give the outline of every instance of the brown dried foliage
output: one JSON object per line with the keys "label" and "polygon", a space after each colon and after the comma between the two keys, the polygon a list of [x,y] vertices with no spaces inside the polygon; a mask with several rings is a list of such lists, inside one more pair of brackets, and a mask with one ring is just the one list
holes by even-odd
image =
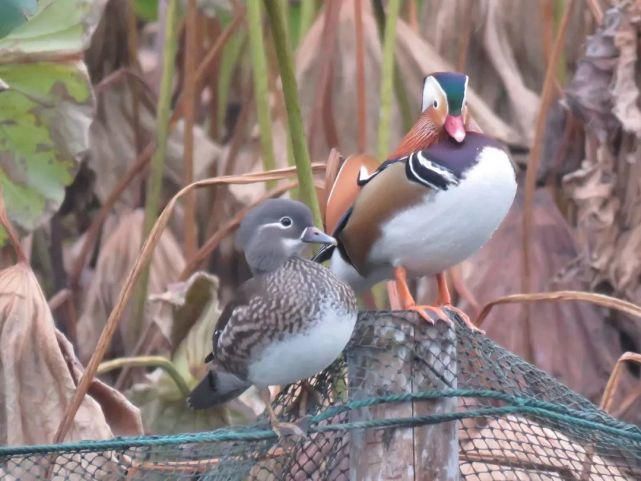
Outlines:
{"label": "brown dried foliage", "polygon": [[[78,336],[82,341],[79,347],[81,360],[87,361],[92,353],[109,314],[118,301],[124,279],[136,260],[142,244],[142,226],[144,213],[139,209],[114,218],[108,223],[109,233],[100,250],[95,271],[87,288],[82,311],[78,324]],[[178,278],[185,265],[181,249],[170,231],[165,231],[161,237],[152,259],[148,290],[150,294],[158,294],[164,291],[166,284]],[[119,333],[119,342],[112,346],[111,356],[131,355],[141,335],[154,320],[148,308],[143,319],[128,318],[128,322],[120,324]]]}
{"label": "brown dried foliage", "polygon": [[[34,274],[26,264],[19,263],[0,272],[0,350],[2,358],[0,365],[1,384],[0,389],[0,443],[5,444],[30,444],[51,442],[65,409],[73,395],[83,370],[70,344],[55,328],[53,319],[45,298]],[[119,435],[142,434],[142,426],[138,410],[121,394],[98,380],[94,380],[80,408],[68,435],[68,439],[104,439]]]}
{"label": "brown dried foliage", "polygon": [[[637,2],[621,2],[618,7],[607,10],[601,27],[587,40],[586,52],[566,90],[567,103],[586,136],[583,160],[578,168],[563,178],[563,193],[569,201],[570,220],[575,229],[580,260],[581,274],[589,287],[641,305],[641,171],[641,118],[639,60],[641,21],[641,4]],[[637,351],[641,350],[641,323],[621,313],[612,312],[611,318],[626,340],[627,348]],[[639,380],[628,372],[624,378],[637,384]]]}

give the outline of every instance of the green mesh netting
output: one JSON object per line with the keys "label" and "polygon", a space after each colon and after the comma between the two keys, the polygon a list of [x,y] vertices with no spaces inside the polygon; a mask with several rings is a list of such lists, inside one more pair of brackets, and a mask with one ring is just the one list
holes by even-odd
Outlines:
{"label": "green mesh netting", "polygon": [[151,436],[55,445],[0,448],[0,470],[3,480],[63,479],[122,480],[357,480],[375,477],[379,479],[456,479],[457,473],[464,481],[597,481],[622,481],[641,480],[641,431],[637,427],[617,421],[543,372],[458,323],[454,332],[441,323],[432,328],[424,322],[410,322],[404,313],[362,313],[353,339],[344,357],[325,372],[309,381],[309,386],[289,385],[278,398],[276,410],[282,420],[296,420],[306,413],[309,429],[307,439],[278,441],[266,422],[258,425],[174,436]]}

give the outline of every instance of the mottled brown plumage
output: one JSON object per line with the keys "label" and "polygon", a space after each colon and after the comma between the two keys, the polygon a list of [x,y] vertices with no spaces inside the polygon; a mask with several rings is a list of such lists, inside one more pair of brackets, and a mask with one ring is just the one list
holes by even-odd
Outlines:
{"label": "mottled brown plumage", "polygon": [[[249,213],[241,225],[237,239],[255,276],[240,287],[219,318],[213,337],[213,351],[206,359],[211,368],[207,375],[190,394],[188,402],[193,408],[202,409],[233,399],[253,384],[259,388],[264,399],[269,402],[268,386],[292,383],[317,374],[337,358],[349,340],[357,318],[357,304],[353,290],[324,267],[299,256],[305,242],[335,243],[334,239],[313,226],[312,216],[308,208],[299,202],[280,200],[266,202]],[[272,424],[277,431],[283,426],[268,405]]]}
{"label": "mottled brown plumage", "polygon": [[357,311],[356,301],[352,290],[347,284],[337,280],[328,269],[312,261],[298,257],[292,257],[280,268],[274,272],[257,276],[244,283],[239,290],[242,301],[236,299],[231,310],[226,308],[219,320],[214,339],[214,362],[229,372],[243,378],[247,376],[248,364],[260,355],[267,345],[291,335],[307,331],[319,321],[327,309],[347,315]]}

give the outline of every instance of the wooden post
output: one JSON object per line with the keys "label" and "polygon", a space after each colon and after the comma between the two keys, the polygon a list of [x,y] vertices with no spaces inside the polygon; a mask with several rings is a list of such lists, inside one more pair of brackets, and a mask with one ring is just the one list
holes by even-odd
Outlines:
{"label": "wooden post", "polygon": [[[456,388],[456,347],[454,329],[441,321],[432,327],[412,312],[379,312],[361,312],[352,345],[347,354],[350,399],[361,399],[389,394]],[[456,421],[411,428],[353,430],[350,435],[350,479],[356,481],[390,480],[415,481],[459,481],[458,441]],[[351,414],[350,421],[391,418],[405,418],[456,411],[457,398],[443,398],[431,401],[419,401],[412,403],[384,404],[358,410]]]}

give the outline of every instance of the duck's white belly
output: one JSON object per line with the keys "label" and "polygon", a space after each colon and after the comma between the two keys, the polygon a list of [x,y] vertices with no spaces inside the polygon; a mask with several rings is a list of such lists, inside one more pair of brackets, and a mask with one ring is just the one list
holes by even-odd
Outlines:
{"label": "duck's white belly", "polygon": [[458,186],[433,194],[428,192],[422,202],[400,213],[383,225],[383,236],[373,245],[370,257],[372,263],[381,265],[404,266],[412,277],[435,274],[463,261],[488,241],[511,207],[516,191],[515,174],[507,156],[501,149],[485,148],[478,163],[468,171]]}
{"label": "duck's white belly", "polygon": [[347,344],[352,334],[357,316],[356,312],[338,314],[332,311],[328,311],[323,320],[317,323],[310,329],[303,333],[296,334],[281,341],[270,345],[264,350],[259,359],[250,365],[248,375],[248,380],[258,387],[266,387],[272,385],[284,385],[308,378],[320,372],[337,359]]}

